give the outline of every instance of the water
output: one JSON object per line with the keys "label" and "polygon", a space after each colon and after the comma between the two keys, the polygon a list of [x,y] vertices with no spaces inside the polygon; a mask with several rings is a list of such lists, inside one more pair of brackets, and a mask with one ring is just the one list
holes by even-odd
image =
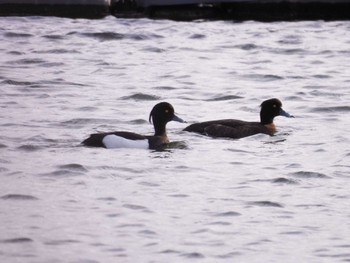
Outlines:
{"label": "water", "polygon": [[[0,19],[1,43],[0,84],[0,172],[0,262],[305,262],[350,262],[350,213],[349,209],[350,157],[350,89],[349,67],[350,63],[350,22],[295,22],[261,23],[249,21],[244,23],[222,22],[182,22],[142,20],[122,20],[111,17],[101,20],[75,20],[60,18],[4,18]],[[154,129],[147,121],[151,107],[162,100],[173,104],[178,115],[190,122],[227,118],[257,120],[260,102],[271,97],[281,98],[285,110],[297,117],[293,119],[278,117],[275,121],[279,131],[274,137],[259,135],[238,140],[213,139],[181,131],[186,125],[178,123],[168,123],[168,135],[173,144],[165,151],[130,149],[110,150],[81,147],[79,143],[91,133],[98,131],[126,130],[150,135]]]}

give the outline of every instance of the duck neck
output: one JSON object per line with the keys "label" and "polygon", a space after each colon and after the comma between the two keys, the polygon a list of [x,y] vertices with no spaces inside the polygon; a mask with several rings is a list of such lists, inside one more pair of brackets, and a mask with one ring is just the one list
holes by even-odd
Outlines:
{"label": "duck neck", "polygon": [[164,137],[168,136],[166,134],[166,124],[164,124],[154,123],[155,136],[166,136]]}
{"label": "duck neck", "polygon": [[274,117],[271,117],[265,114],[263,113],[265,112],[261,112],[260,115],[260,123],[264,125],[274,124],[273,123]]}
{"label": "duck neck", "polygon": [[268,131],[269,134],[272,135],[276,132],[276,127],[274,123],[273,124],[274,117],[265,117],[269,115],[260,114],[260,123],[266,127]]}

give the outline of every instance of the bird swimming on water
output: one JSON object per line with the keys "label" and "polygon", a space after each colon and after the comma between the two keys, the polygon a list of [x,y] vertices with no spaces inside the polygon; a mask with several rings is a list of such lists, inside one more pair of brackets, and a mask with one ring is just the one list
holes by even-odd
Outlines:
{"label": "bird swimming on water", "polygon": [[261,133],[266,134],[272,136],[276,131],[276,127],[273,121],[276,116],[284,116],[290,118],[294,118],[294,117],[282,109],[282,102],[278,99],[275,98],[264,101],[261,105],[260,118],[260,122],[251,122],[239,120],[231,119],[216,120],[197,123],[190,125],[184,129],[184,131],[200,133],[201,134],[213,137],[220,137],[237,139],[250,136]]}
{"label": "bird swimming on water", "polygon": [[84,145],[93,147],[116,148],[134,148],[155,149],[159,149],[169,143],[166,131],[166,124],[171,121],[175,121],[183,123],[185,121],[175,115],[174,109],[172,105],[166,102],[162,102],[155,105],[150,113],[149,117],[149,121],[151,124],[153,120],[153,123],[155,132],[153,136],[146,136],[130,132],[123,131],[119,131],[103,133],[99,133],[91,134],[89,138],[85,139],[82,143]]}

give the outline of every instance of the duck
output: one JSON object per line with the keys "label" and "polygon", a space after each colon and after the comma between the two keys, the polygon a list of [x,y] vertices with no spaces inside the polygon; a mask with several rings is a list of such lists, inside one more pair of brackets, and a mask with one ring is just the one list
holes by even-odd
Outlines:
{"label": "duck", "polygon": [[186,122],[176,115],[173,107],[170,103],[166,102],[160,102],[154,106],[150,113],[149,118],[149,122],[153,124],[155,130],[154,135],[150,135],[148,136],[126,131],[118,131],[102,133],[96,133],[92,134],[86,139],[82,143],[83,145],[93,147],[101,147],[109,149],[118,148],[130,148],[153,149],[160,149],[170,142],[169,141],[166,131],[166,124],[171,121],[176,121],[182,123]]}
{"label": "duck", "polygon": [[273,121],[275,117],[279,116],[283,116],[289,118],[293,118],[295,117],[288,113],[282,108],[282,103],[278,98],[274,98],[263,101],[260,106],[261,107],[260,116],[260,122],[253,122],[233,119],[229,119],[215,120],[203,122],[195,123],[188,126],[183,131],[193,132],[212,137],[216,138],[220,137],[227,138],[238,139],[250,136],[261,133],[266,134],[271,136],[276,133],[276,127]]}

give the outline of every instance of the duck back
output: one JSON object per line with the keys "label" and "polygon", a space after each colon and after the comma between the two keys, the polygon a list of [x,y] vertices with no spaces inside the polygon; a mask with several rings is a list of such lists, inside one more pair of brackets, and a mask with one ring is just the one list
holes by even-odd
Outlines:
{"label": "duck back", "polygon": [[114,135],[120,137],[121,137],[127,140],[131,140],[135,141],[140,140],[144,140],[148,139],[144,136],[134,133],[130,132],[116,131],[118,132],[100,133],[92,134],[86,139],[82,142],[83,145],[93,147],[102,147],[107,148],[107,147],[104,141],[105,138],[110,135]]}
{"label": "duck back", "polygon": [[220,120],[210,121],[198,123],[193,124],[185,128],[184,131],[194,132],[213,137],[223,137],[237,139],[245,137],[254,135],[260,133],[271,135],[271,131],[259,122],[250,122],[238,120],[230,119]]}

